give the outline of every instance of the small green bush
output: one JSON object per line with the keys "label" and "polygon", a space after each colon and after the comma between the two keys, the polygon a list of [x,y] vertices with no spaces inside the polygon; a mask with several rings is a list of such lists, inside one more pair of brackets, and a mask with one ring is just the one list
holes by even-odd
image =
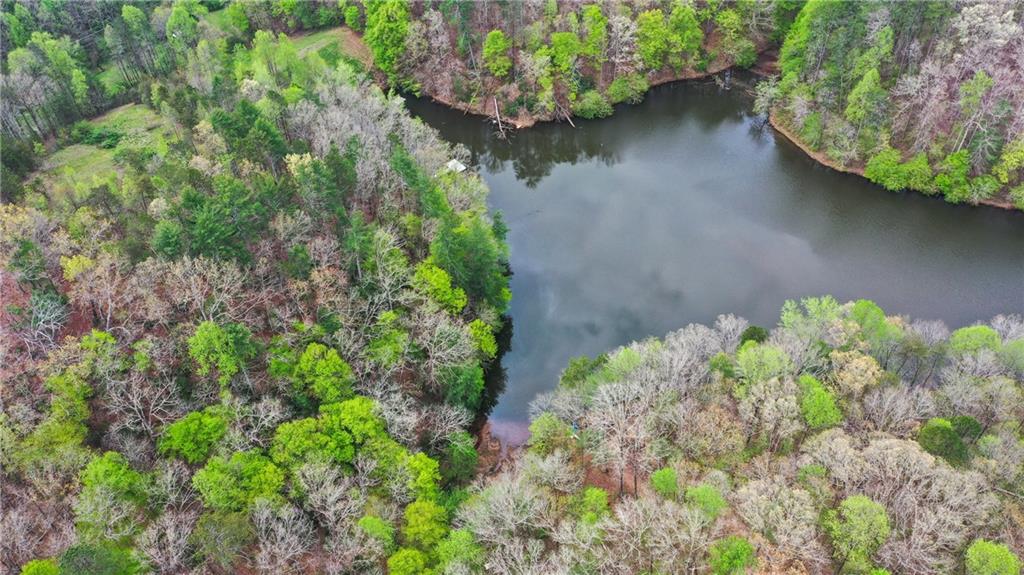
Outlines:
{"label": "small green bush", "polygon": [[748,569],[753,567],[757,564],[755,549],[745,538],[737,536],[729,536],[714,543],[709,550],[709,564],[714,575],[736,575],[744,573]]}
{"label": "small green bush", "polygon": [[583,93],[573,105],[573,111],[575,115],[587,119],[603,118],[612,115],[614,110],[611,105],[603,95],[596,90],[589,90]]}
{"label": "small green bush", "polygon": [[685,501],[701,510],[712,522],[729,506],[726,501],[718,489],[711,485],[705,484],[699,484],[699,485],[688,487],[685,492]]}
{"label": "small green bush", "polygon": [[615,104],[626,102],[633,104],[639,104],[643,99],[644,95],[649,88],[648,81],[643,75],[636,73],[616,77],[608,87],[606,94],[610,103]]}
{"label": "small green bush", "polygon": [[674,499],[678,497],[679,491],[678,479],[676,469],[669,467],[665,467],[652,473],[650,477],[650,483],[655,492],[666,499]]}

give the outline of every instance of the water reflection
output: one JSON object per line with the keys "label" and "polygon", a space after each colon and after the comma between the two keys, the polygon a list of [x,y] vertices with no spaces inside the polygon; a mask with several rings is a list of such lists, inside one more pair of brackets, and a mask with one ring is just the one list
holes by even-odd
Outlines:
{"label": "water reflection", "polygon": [[446,139],[466,145],[491,189],[490,207],[503,211],[508,221],[513,297],[509,312],[516,325],[502,363],[508,382],[490,416],[495,422],[523,422],[531,398],[554,385],[568,358],[582,354],[593,355],[638,338],[660,336],[689,322],[711,323],[719,313],[736,313],[764,326],[773,324],[785,299],[830,293],[842,300],[870,297],[890,312],[943,320],[957,327],[1001,313],[1024,312],[1024,214],[952,205],[917,194],[892,194],[855,177],[821,167],[750,114],[751,98],[742,83],[725,92],[711,82],[673,84],[654,89],[640,106],[620,108],[613,118],[571,126],[550,124],[517,133],[509,142],[499,140],[482,120],[421,101],[409,101],[410,110],[440,130]]}

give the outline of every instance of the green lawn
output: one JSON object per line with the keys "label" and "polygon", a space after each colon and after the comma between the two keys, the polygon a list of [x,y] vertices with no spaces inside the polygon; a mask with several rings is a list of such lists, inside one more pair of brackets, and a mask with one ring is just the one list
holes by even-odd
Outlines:
{"label": "green lawn", "polygon": [[373,59],[371,53],[360,37],[349,28],[345,27],[334,27],[310,33],[299,33],[290,37],[300,56],[313,52],[320,53],[327,60],[331,59],[327,57],[332,53],[337,57],[355,65],[360,72],[372,66]]}
{"label": "green lawn", "polygon": [[234,30],[228,18],[228,11],[225,9],[220,9],[209,13],[202,16],[203,21],[204,20],[212,26],[230,35]]}
{"label": "green lawn", "polygon": [[[54,189],[66,188],[72,189],[78,184],[91,184],[98,180],[103,180],[120,170],[114,161],[115,149],[105,149],[94,145],[82,144],[72,144],[56,151],[45,158],[40,168],[31,178],[39,177],[47,187]],[[142,105],[130,104],[115,109],[88,122],[98,128],[107,128],[123,135],[118,146],[153,147],[159,151],[166,146],[166,141],[172,133],[172,126],[152,110]]]}

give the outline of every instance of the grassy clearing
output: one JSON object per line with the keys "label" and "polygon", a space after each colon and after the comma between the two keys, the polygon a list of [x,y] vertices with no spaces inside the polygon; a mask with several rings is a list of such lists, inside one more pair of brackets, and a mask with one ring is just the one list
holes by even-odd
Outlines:
{"label": "grassy clearing", "polygon": [[227,9],[220,9],[206,14],[202,16],[202,20],[225,33],[230,34],[235,30],[229,20]]}
{"label": "grassy clearing", "polygon": [[368,48],[359,36],[348,27],[335,27],[311,33],[302,33],[291,36],[292,41],[301,56],[315,51],[325,57],[340,50],[337,54],[340,58],[349,62],[358,62],[363,69],[369,69],[373,63],[372,55]]}
{"label": "grassy clearing", "polygon": [[159,153],[166,148],[168,138],[172,135],[173,126],[149,108],[136,104],[129,104],[114,109],[88,122],[95,128],[103,128],[117,132],[122,135],[117,148],[107,149],[95,145],[76,143],[62,148],[44,158],[39,170],[29,178],[39,178],[47,188],[57,191],[64,189],[72,190],[79,185],[91,185],[98,181],[102,181],[121,171],[114,160],[118,148],[152,148]]}

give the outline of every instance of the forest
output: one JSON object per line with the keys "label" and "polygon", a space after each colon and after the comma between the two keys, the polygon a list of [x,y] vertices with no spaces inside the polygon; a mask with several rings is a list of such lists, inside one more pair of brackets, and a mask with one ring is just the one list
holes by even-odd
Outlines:
{"label": "forest", "polygon": [[620,102],[637,102],[655,84],[746,66],[779,48],[779,74],[756,85],[758,112],[795,131],[807,145],[891,190],[912,189],[960,202],[1024,201],[1021,68],[1023,11],[992,3],[668,2],[297,0],[4,0],[0,3],[2,176],[0,198],[0,573],[28,575],[224,574],[228,573],[555,574],[787,573],[1020,575],[1024,546],[1024,322],[1018,310],[960,328],[886,312],[872,301],[811,297],[786,301],[773,328],[730,315],[567,363],[558,382],[531,403],[528,443],[495,460],[481,450],[480,429],[496,399],[490,375],[499,369],[511,297],[509,227],[500,211],[488,210],[488,184],[472,169],[470,153],[409,114],[401,94],[425,94],[456,107],[518,121],[605,117]]}

